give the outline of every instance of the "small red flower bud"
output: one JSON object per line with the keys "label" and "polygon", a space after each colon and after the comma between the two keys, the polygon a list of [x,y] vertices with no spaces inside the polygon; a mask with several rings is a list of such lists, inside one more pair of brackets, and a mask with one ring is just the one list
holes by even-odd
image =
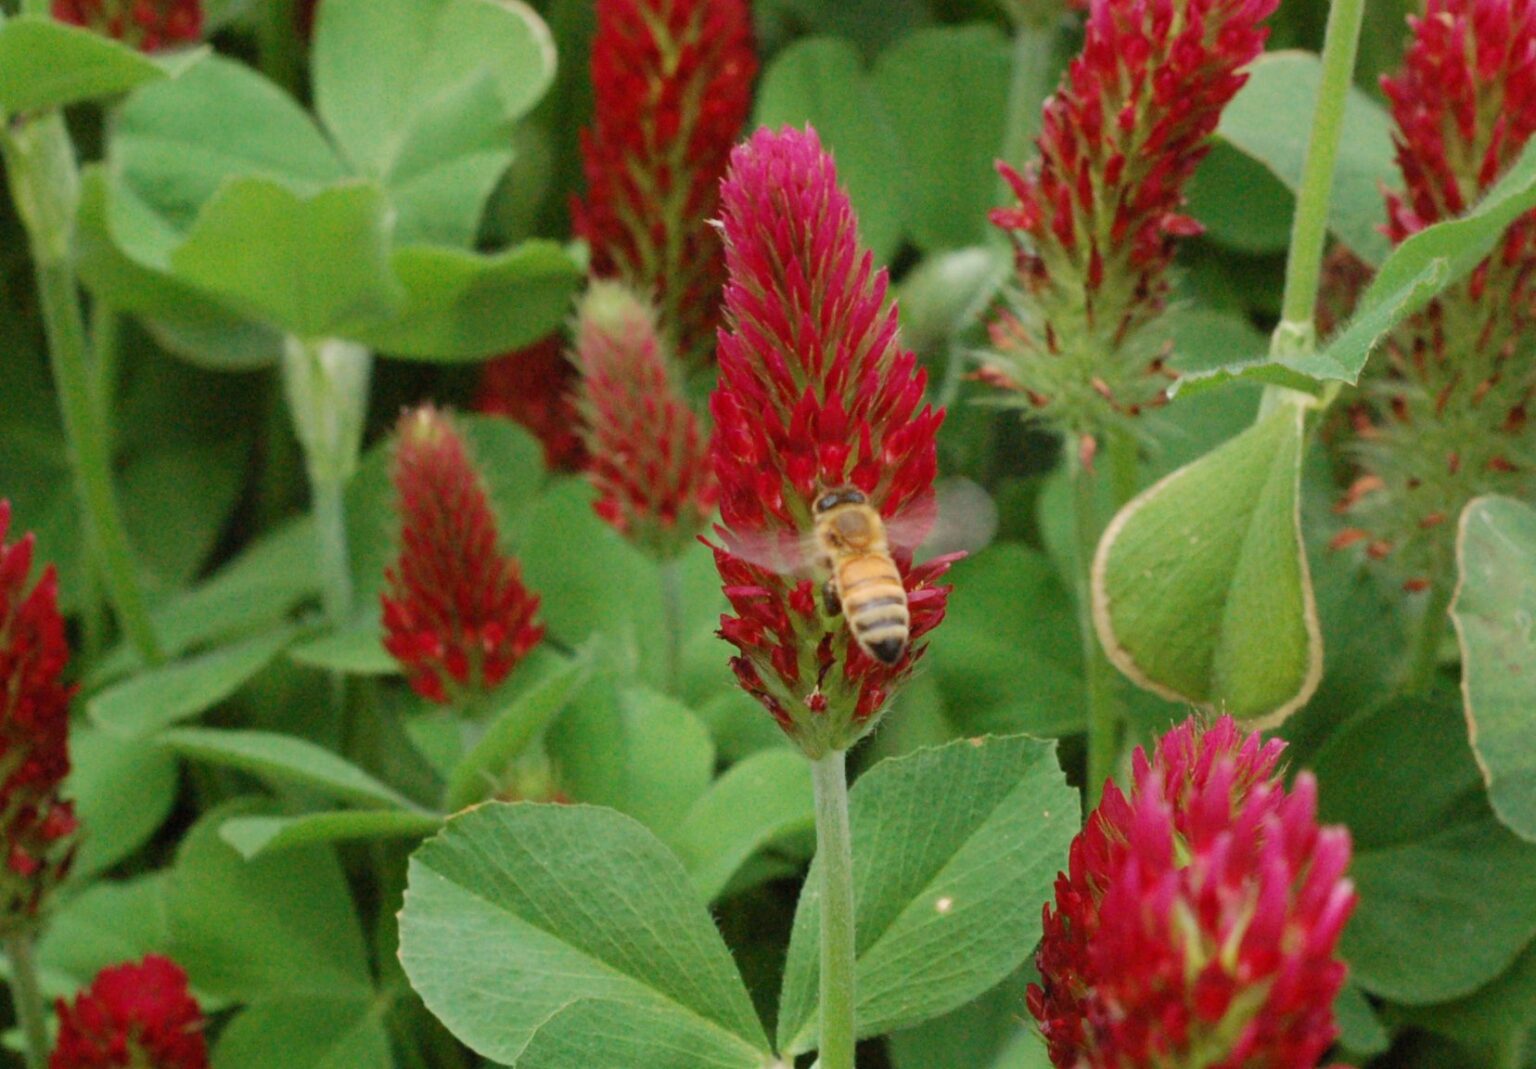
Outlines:
{"label": "small red flower bud", "polygon": [[385,648],[400,662],[413,689],[431,701],[449,703],[466,693],[495,687],[542,637],[545,629],[534,620],[540,599],[523,586],[517,561],[499,552],[495,517],[481,479],[449,417],[428,405],[403,414],[396,436],[393,475],[402,523],[399,558],[386,572],[386,588],[381,596]]}
{"label": "small red flower bud", "polygon": [[687,360],[703,355],[713,346],[723,268],[719,237],[709,223],[718,213],[719,187],[731,148],[749,112],[756,65],[747,0],[598,0],[592,58],[594,121],[581,140],[588,192],[572,206],[577,233],[590,242],[595,275],[619,278],[655,300],[663,331]]}
{"label": "small red flower bud", "polygon": [[574,360],[581,372],[581,405],[591,463],[587,473],[601,494],[595,506],[599,515],[656,556],[670,558],[695,539],[713,512],[716,495],[706,436],[697,417],[678,391],[677,374],[659,332],[654,310],[621,283],[595,282],[578,309]]}
{"label": "small red flower bud", "polygon": [[1119,1069],[1126,1066],[1265,1066],[1274,1069],[1313,1069],[1338,1034],[1331,1007],[1347,972],[1336,954],[1337,942],[1356,900],[1345,873],[1351,852],[1347,830],[1317,826],[1315,780],[1304,772],[1287,794],[1276,770],[1285,743],[1242,732],[1229,716],[1203,731],[1192,718],[1163,736],[1151,759],[1138,747],[1129,799],[1112,782],[1071,848],[1069,870],[1057,878],[1055,902],[1044,910],[1044,935],[1036,958],[1042,981],[1028,990],[1028,1005],[1047,1042],[1052,1063],[1061,1069]]}
{"label": "small red flower bud", "polygon": [[202,34],[203,16],[201,0],[53,0],[52,11],[54,18],[63,22],[88,28],[105,36],[115,38],[146,53],[197,41]]}
{"label": "small red flower bud", "polygon": [[44,896],[66,875],[74,854],[71,839],[76,826],[72,805],[61,797],[60,788],[70,769],[68,750],[69,704],[75,689],[62,681],[69,652],[57,603],[57,576],[51,563],[28,590],[35,540],[30,533],[14,543],[6,543],[12,513],[9,502],[0,498],[0,830],[6,845],[6,866],[0,873],[0,930],[26,924],[35,915]]}
{"label": "small red flower bud", "polygon": [[103,968],[88,988],[78,993],[72,1005],[61,998],[57,1004],[59,1030],[49,1069],[207,1069],[208,1059],[202,1011],[188,990],[186,973],[168,958],[151,955],[138,962]]}

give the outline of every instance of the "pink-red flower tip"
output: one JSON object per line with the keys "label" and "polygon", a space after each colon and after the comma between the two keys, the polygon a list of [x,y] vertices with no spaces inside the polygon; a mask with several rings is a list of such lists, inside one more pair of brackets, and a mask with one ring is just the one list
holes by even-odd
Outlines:
{"label": "pink-red flower tip", "polygon": [[208,1056],[202,1011],[188,989],[187,976],[175,962],[152,954],[141,961],[101,969],[89,987],[77,994],[72,1004],[61,998],[57,1004],[59,1030],[49,1069],[208,1069]]}

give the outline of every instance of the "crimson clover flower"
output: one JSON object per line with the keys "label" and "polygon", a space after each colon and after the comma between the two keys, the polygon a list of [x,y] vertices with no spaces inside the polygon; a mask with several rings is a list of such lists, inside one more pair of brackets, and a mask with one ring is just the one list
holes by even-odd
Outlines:
{"label": "crimson clover flower", "polygon": [[1268,32],[1261,24],[1278,0],[1092,0],[1083,49],[1044,108],[1037,159],[1021,172],[1005,163],[998,165],[1018,203],[992,212],[992,221],[1013,236],[1017,245],[1017,286],[1013,301],[991,323],[992,351],[984,356],[981,378],[1008,390],[1062,432],[1089,441],[1166,399],[1166,333],[1150,329],[1168,300],[1168,272],[1177,239],[1201,232],[1199,224],[1183,212],[1184,186],[1207,153],[1222,110],[1246,80],[1240,70],[1260,53]]}
{"label": "crimson clover flower", "polygon": [[1353,886],[1344,875],[1351,853],[1347,829],[1317,826],[1315,779],[1303,772],[1288,794],[1276,770],[1285,743],[1245,733],[1227,716],[1206,729],[1191,719],[1167,732],[1149,760],[1142,748],[1135,750],[1130,798],[1112,783],[1072,845],[1068,873],[1058,874],[1054,906],[1044,907],[1044,935],[1036,958],[1042,981],[1029,989],[1028,1003],[1059,1069],[1126,1069],[1143,1066],[1237,1069],[1312,1069],[1338,1034],[1331,1007],[1347,971],[1334,951],[1355,902]]}
{"label": "crimson clover flower", "polygon": [[729,278],[725,290],[726,321],[719,340],[720,380],[710,403],[716,426],[714,457],[723,523],[715,557],[733,613],[722,618],[721,634],[740,651],[731,663],[741,685],[767,708],[786,732],[812,757],[849,746],[871,727],[890,693],[923,651],[919,640],[943,619],[949,587],[935,585],[950,563],[945,558],[914,567],[909,547],[893,553],[908,594],[913,644],[893,667],[875,662],[852,640],[843,617],[827,617],[813,579],[764,565],[750,546],[793,544],[812,531],[812,500],[827,488],[856,487],[887,520],[929,495],[936,472],[935,435],[944,415],[923,404],[925,375],[897,338],[897,309],[887,303],[887,277],[859,241],[853,210],[813,129],[779,131],[761,130],[734,151],[722,194],[722,225]]}
{"label": "crimson clover flower", "polygon": [[386,588],[381,596],[385,648],[403,666],[413,690],[432,701],[449,704],[466,693],[495,687],[542,637],[545,629],[534,620],[540,599],[524,587],[517,562],[499,552],[496,521],[482,481],[451,418],[429,405],[404,413],[397,431],[392,470],[402,527],[398,560],[386,572]]}
{"label": "crimson clover flower", "polygon": [[546,467],[553,471],[580,471],[586,466],[587,458],[574,393],[578,373],[566,357],[560,336],[553,335],[525,348],[490,360],[483,367],[475,408],[480,412],[508,417],[528,430],[541,443]]}
{"label": "crimson clover flower", "polygon": [[203,32],[203,13],[201,0],[53,0],[52,13],[57,20],[86,28],[123,42],[144,52],[152,52],[173,46],[197,41]]}
{"label": "crimson clover flower", "polygon": [[46,894],[66,876],[75,852],[71,839],[77,827],[73,806],[61,797],[60,788],[70,769],[68,749],[69,705],[74,689],[62,680],[69,652],[57,603],[58,580],[51,563],[28,589],[36,539],[30,534],[7,544],[11,513],[10,503],[0,498],[0,827],[4,831],[5,865],[0,871],[0,926],[13,929],[30,923]]}
{"label": "crimson clover flower", "polygon": [[658,557],[671,558],[696,537],[712,514],[716,496],[706,432],[678,390],[675,371],[658,328],[655,310],[621,283],[598,281],[589,289],[578,309],[574,357],[581,371],[581,405],[591,462],[587,473],[601,495],[594,506],[601,517]]}
{"label": "crimson clover flower", "polygon": [[730,151],[749,113],[756,68],[747,0],[598,0],[592,58],[594,121],[581,137],[587,193],[572,206],[576,231],[590,243],[594,274],[623,280],[656,302],[663,330],[686,360],[702,357],[713,343],[723,271],[719,237],[707,223],[717,214],[719,187]]}
{"label": "crimson clover flower", "polygon": [[[1389,337],[1382,357],[1370,364],[1360,402],[1353,409],[1356,437],[1352,449],[1362,471],[1338,507],[1351,523],[1335,540],[1335,547],[1363,541],[1370,557],[1387,562],[1409,591],[1428,588],[1433,577],[1451,574],[1455,520],[1471,497],[1493,492],[1520,493],[1529,486],[1530,454],[1526,410],[1536,379],[1529,351],[1535,339],[1536,211],[1515,220],[1492,255]],[[1430,0],[1423,16],[1409,19],[1413,35],[1401,71],[1381,82],[1395,120],[1397,160],[1405,188],[1387,193],[1388,235],[1396,244],[1434,223],[1457,216],[1479,200],[1526,147],[1536,126],[1536,0]]]}
{"label": "crimson clover flower", "polygon": [[72,1005],[61,998],[57,1004],[59,1030],[49,1069],[208,1069],[208,1056],[200,1007],[188,990],[187,976],[177,964],[166,958],[150,954],[138,963],[126,963],[102,969],[88,988],[78,993]]}

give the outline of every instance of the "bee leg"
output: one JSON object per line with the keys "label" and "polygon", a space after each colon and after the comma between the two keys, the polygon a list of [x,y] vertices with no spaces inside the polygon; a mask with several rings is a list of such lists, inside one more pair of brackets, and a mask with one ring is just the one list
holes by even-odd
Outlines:
{"label": "bee leg", "polygon": [[828,616],[836,616],[841,614],[842,606],[833,579],[829,578],[822,586],[822,596],[824,612]]}

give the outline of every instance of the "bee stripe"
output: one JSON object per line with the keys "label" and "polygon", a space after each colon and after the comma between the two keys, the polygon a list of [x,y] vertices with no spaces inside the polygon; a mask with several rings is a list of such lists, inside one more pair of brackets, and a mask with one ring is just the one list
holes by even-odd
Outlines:
{"label": "bee stripe", "polygon": [[851,621],[855,633],[861,636],[866,636],[871,632],[879,630],[906,631],[908,627],[908,621],[900,617],[882,616],[874,619],[864,618]]}
{"label": "bee stripe", "polygon": [[845,599],[845,604],[849,612],[861,612],[906,605],[907,599],[904,591],[898,595],[874,595],[865,600]]}

